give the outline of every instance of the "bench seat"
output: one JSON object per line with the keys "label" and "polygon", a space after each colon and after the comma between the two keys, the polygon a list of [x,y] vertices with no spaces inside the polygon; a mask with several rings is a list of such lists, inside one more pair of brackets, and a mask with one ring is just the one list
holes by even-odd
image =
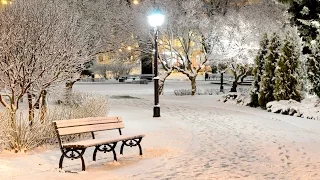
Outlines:
{"label": "bench seat", "polygon": [[89,147],[102,145],[109,144],[121,141],[129,140],[133,139],[142,138],[146,135],[143,134],[139,134],[141,135],[136,135],[128,136],[130,135],[117,137],[111,138],[113,137],[108,138],[104,138],[94,139],[85,140],[74,142],[62,144],[62,147],[65,148],[85,148]]}

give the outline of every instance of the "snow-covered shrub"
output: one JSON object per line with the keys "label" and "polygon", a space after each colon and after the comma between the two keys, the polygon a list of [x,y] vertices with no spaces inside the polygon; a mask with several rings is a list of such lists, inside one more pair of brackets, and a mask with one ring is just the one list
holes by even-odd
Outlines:
{"label": "snow-covered shrub", "polygon": [[[0,115],[0,136],[1,140],[0,146],[0,150],[6,149],[10,150],[14,150],[15,152],[24,151],[46,144],[55,144],[57,140],[54,129],[51,122],[55,120],[70,119],[88,117],[107,116],[109,109],[109,104],[108,100],[106,96],[98,95],[82,94],[77,96],[78,98],[73,105],[67,105],[59,104],[49,109],[43,121],[40,120],[40,114],[35,116],[33,124],[30,126],[28,119],[22,114],[18,117],[16,117],[15,126],[13,127],[10,122],[11,122],[9,113],[4,113]],[[69,141],[75,138],[82,138],[87,136],[85,135],[80,136],[76,135],[71,136],[67,136],[65,140]]]}
{"label": "snow-covered shrub", "polygon": [[320,120],[320,111],[319,107],[320,103],[319,99],[314,97],[312,98],[307,98],[303,100],[300,102],[298,102],[294,100],[285,100],[269,102],[267,105],[267,110],[270,112],[299,117],[305,118],[309,119]]}
{"label": "snow-covered shrub", "polygon": [[[107,97],[103,95],[92,94],[82,93],[74,93],[72,99],[73,104],[68,104],[66,105],[62,104],[55,106],[52,110],[52,112],[49,112],[49,118],[51,118],[51,120],[68,119],[76,118],[89,117],[93,117],[106,116],[109,112],[109,102]],[[57,113],[58,111],[58,115],[54,115],[55,110]]]}
{"label": "snow-covered shrub", "polygon": [[14,150],[15,152],[24,151],[24,152],[28,150],[36,147],[44,143],[47,137],[51,137],[54,132],[51,122],[50,122],[45,119],[41,124],[39,118],[35,119],[31,127],[28,119],[24,117],[22,113],[20,113],[20,116],[15,118],[14,128],[11,122],[9,112],[5,112],[0,118],[0,135],[2,142],[0,145],[0,150],[6,149],[9,150]]}
{"label": "snow-covered shrub", "polygon": [[287,115],[291,115],[300,116],[300,112],[298,108],[299,106],[298,107],[299,102],[289,99],[291,100],[286,100],[274,101],[267,103],[267,110],[270,112],[283,114]]}
{"label": "snow-covered shrub", "polygon": [[231,92],[227,94],[222,96],[223,97],[218,100],[219,101],[223,101],[221,102],[232,104],[236,104],[240,105],[249,106],[250,104],[251,99],[250,98],[249,94],[245,93],[247,94],[241,93],[231,93]]}
{"label": "snow-covered shrub", "polygon": [[[220,90],[218,89],[207,89],[201,90],[203,89],[197,89],[196,94],[199,95],[216,95],[220,94]],[[174,90],[174,94],[177,96],[181,96],[192,95],[192,90],[190,89],[177,89],[179,90]]]}
{"label": "snow-covered shrub", "polygon": [[174,90],[174,94],[177,96],[178,96],[192,95],[192,93],[190,89],[177,89],[179,90]]}
{"label": "snow-covered shrub", "polygon": [[238,88],[238,93],[246,94],[250,93],[251,87],[249,86],[243,86]]}

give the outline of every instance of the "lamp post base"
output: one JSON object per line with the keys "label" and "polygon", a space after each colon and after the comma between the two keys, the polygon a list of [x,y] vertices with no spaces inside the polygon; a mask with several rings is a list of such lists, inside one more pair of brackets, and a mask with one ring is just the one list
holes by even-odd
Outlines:
{"label": "lamp post base", "polygon": [[224,88],[221,84],[220,88],[220,92],[224,92]]}
{"label": "lamp post base", "polygon": [[160,117],[160,107],[159,106],[155,106],[153,109],[153,117]]}

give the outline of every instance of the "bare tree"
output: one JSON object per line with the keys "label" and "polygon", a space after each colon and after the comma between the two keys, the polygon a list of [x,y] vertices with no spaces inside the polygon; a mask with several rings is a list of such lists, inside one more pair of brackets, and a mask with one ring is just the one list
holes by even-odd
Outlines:
{"label": "bare tree", "polygon": [[179,64],[163,62],[162,64],[166,64],[163,69],[171,70],[167,74],[171,72],[173,68],[186,75],[191,82],[192,95],[195,95],[196,91],[196,78],[200,70],[209,59],[216,38],[213,33],[213,23],[203,11],[203,1],[196,1],[170,2],[167,6],[166,14],[168,14],[167,22],[164,28],[161,29],[161,34],[160,38],[163,51],[164,54],[169,57],[165,59],[175,60]]}
{"label": "bare tree", "polygon": [[[43,97],[42,104],[42,112],[46,112],[46,104],[45,100],[46,92],[48,88],[71,77],[76,73],[81,70],[81,65],[87,60],[88,54],[88,38],[86,33],[90,29],[86,26],[79,26],[77,17],[73,16],[64,2],[59,0],[55,0],[48,2],[44,2],[40,0],[21,1],[17,0],[12,5],[5,8],[0,15],[0,31],[2,32],[0,38],[1,55],[0,66],[1,71],[0,80],[3,84],[4,88],[0,96],[0,103],[11,112],[12,124],[14,127],[15,116],[18,109],[20,100],[26,94],[28,94],[29,113],[29,119],[32,124],[35,108],[39,106],[41,97]],[[11,66],[6,72],[1,70]]]}
{"label": "bare tree", "polygon": [[224,16],[221,16],[221,20],[217,24],[219,27],[220,44],[214,47],[212,54],[213,64],[223,63],[228,64],[228,68],[234,77],[233,85],[230,91],[235,92],[237,87],[247,75],[250,70],[251,65],[258,50],[259,46],[259,40],[265,32],[272,32],[282,30],[288,26],[283,26],[285,23],[285,18],[283,15],[282,7],[275,4],[274,2],[262,0],[259,2],[246,6],[242,6],[238,8],[230,8]]}

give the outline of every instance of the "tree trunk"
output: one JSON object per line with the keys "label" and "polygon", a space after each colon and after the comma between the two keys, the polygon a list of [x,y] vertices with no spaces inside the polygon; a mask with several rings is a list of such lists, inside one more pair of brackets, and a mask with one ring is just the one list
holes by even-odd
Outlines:
{"label": "tree trunk", "polygon": [[166,74],[161,80],[160,78],[159,85],[159,95],[163,95],[164,84],[167,77],[171,75],[170,74],[173,72],[171,70],[170,72],[166,72]]}
{"label": "tree trunk", "polygon": [[[16,142],[18,142],[19,141],[17,128],[16,121],[16,116],[17,110],[11,109],[10,112],[10,125],[11,129],[9,133],[11,137],[12,139],[14,139],[9,142],[9,146],[11,149],[15,149],[16,147]],[[19,151],[15,150],[16,153]]]}
{"label": "tree trunk", "polygon": [[14,110],[11,110],[10,113],[10,125],[12,129],[13,133],[16,133],[16,112],[18,111]]}
{"label": "tree trunk", "polygon": [[28,116],[29,122],[30,127],[33,123],[34,119],[34,108],[32,100],[33,98],[32,99],[32,94],[29,92],[27,92],[28,105],[29,111],[28,110],[29,118]]}
{"label": "tree trunk", "polygon": [[80,79],[77,79],[77,80],[66,82],[66,86],[67,88],[71,88],[72,89],[74,84]]}
{"label": "tree trunk", "polygon": [[47,95],[47,90],[43,90],[41,93],[41,105],[40,120],[42,124],[44,121],[45,116],[47,113],[47,103],[46,99]]}
{"label": "tree trunk", "polygon": [[232,88],[231,88],[230,92],[237,92],[237,87],[238,83],[236,79],[232,84]]}
{"label": "tree trunk", "polygon": [[189,78],[191,82],[192,92],[192,96],[194,96],[195,95],[197,90],[196,87],[196,76],[194,77],[189,77]]}
{"label": "tree trunk", "polygon": [[78,81],[69,81],[71,82],[67,82],[66,85],[65,93],[64,97],[65,99],[61,101],[64,102],[65,104],[69,104],[71,103],[72,93],[73,85]]}

